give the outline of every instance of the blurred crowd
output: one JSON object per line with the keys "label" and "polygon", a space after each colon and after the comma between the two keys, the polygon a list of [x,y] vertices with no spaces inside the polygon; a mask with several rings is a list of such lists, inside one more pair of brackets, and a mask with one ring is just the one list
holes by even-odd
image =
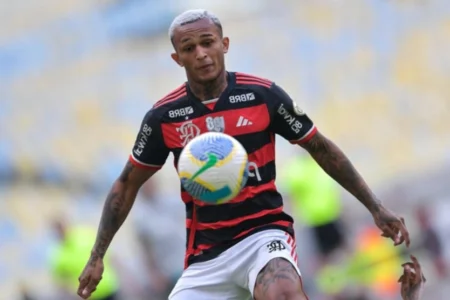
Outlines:
{"label": "blurred crowd", "polygon": [[[341,146],[387,206],[404,215],[412,237],[412,249],[395,248],[372,227],[373,222],[362,206],[332,181],[300,150],[280,139],[277,143],[277,185],[286,199],[286,206],[297,219],[297,248],[306,291],[313,300],[398,299],[400,267],[410,253],[415,253],[423,264],[428,282],[424,300],[447,300],[450,260],[450,130],[450,84],[450,2],[443,0],[412,1],[351,0],[347,1],[189,0],[67,1],[43,0],[38,2],[0,1],[3,25],[0,29],[0,300],[76,299],[77,278],[89,255],[106,194],[125,163],[144,113],[162,96],[184,81],[184,73],[170,59],[171,47],[166,30],[174,16],[187,8],[202,7],[210,9],[220,17],[232,44],[227,63],[230,69],[270,78],[287,90],[313,119],[321,130]],[[185,214],[173,165],[168,164],[143,187],[129,217],[111,245],[106,262],[107,272],[93,299],[165,299],[182,271],[185,245]]]}

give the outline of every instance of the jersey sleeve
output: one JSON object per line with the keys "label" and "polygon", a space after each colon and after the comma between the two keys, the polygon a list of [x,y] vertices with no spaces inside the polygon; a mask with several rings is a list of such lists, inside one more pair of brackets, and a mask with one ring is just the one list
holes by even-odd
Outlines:
{"label": "jersey sleeve", "polygon": [[163,166],[170,152],[170,151],[164,142],[159,114],[152,108],[145,116],[143,120],[133,148],[129,157],[130,162],[135,166],[150,169],[158,170]]}
{"label": "jersey sleeve", "polygon": [[271,119],[271,130],[275,133],[280,135],[293,144],[305,143],[313,137],[317,131],[317,129],[313,122],[307,115],[291,98],[283,89],[274,83],[270,88],[270,93],[268,106],[270,111]]}

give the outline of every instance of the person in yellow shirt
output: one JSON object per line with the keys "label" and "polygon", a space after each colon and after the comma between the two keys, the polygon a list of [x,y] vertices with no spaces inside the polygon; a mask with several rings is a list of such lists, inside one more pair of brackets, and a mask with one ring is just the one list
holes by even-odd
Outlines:
{"label": "person in yellow shirt", "polygon": [[341,212],[340,192],[338,187],[335,183],[317,164],[312,157],[305,155],[296,155],[280,170],[277,182],[283,192],[290,201],[293,215],[310,229],[314,238],[316,247],[320,255],[319,262],[325,265],[335,250],[343,247],[345,241],[340,220]]}
{"label": "person in yellow shirt", "polygon": [[[58,243],[51,257],[51,269],[52,275],[60,290],[60,293],[64,295],[64,299],[70,299],[76,296],[73,291],[77,289],[79,275],[84,267],[85,261],[89,258],[93,241],[95,240],[96,235],[96,231],[88,227],[68,227],[63,220],[56,220],[52,225],[57,234],[58,239]],[[96,290],[89,299],[96,300],[118,300],[119,281],[109,259],[105,257],[104,261],[105,269],[101,283],[97,286]]]}

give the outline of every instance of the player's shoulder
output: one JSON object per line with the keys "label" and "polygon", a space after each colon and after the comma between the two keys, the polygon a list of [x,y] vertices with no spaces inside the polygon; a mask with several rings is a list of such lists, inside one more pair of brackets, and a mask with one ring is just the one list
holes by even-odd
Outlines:
{"label": "player's shoulder", "polygon": [[156,117],[161,118],[168,112],[172,109],[179,107],[181,107],[187,103],[188,103],[187,88],[186,83],[182,84],[161,98],[157,101],[155,103],[152,107],[148,112],[147,115],[151,115],[152,117]]}
{"label": "player's shoulder", "polygon": [[259,76],[246,73],[242,72],[234,72],[234,73],[236,80],[236,85],[239,87],[244,87],[249,89],[264,90],[270,89],[274,83],[272,80]]}
{"label": "player's shoulder", "polygon": [[179,86],[167,94],[157,101],[156,102],[152,108],[152,110],[156,110],[160,112],[168,109],[174,106],[175,105],[185,102],[187,99],[187,87],[186,83],[183,83],[183,84]]}

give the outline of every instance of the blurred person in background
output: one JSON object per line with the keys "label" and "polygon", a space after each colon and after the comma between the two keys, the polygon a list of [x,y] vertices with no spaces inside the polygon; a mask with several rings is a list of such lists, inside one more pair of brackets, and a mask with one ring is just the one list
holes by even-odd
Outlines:
{"label": "blurred person in background", "polygon": [[[250,75],[226,71],[224,56],[229,46],[229,39],[223,36],[222,25],[217,17],[205,10],[190,10],[175,18],[169,30],[170,38],[175,50],[172,57],[179,66],[184,67],[188,81],[156,103],[144,118],[131,155],[122,172],[113,185],[105,203],[96,239],[89,259],[79,279],[78,294],[85,299],[89,297],[101,280],[104,269],[103,259],[111,242],[132,208],[137,194],[142,185],[164,165],[170,152],[175,155],[175,164],[185,144],[203,131],[223,131],[222,122],[205,123],[206,117],[213,112],[239,118],[238,108],[253,112],[254,125],[249,133],[242,135],[248,129],[235,124],[227,130],[237,130],[235,135],[249,152],[265,171],[252,170],[254,176],[248,180],[247,185],[251,192],[241,192],[242,202],[198,207],[197,202],[184,192],[182,196],[186,203],[188,242],[185,259],[185,269],[172,292],[169,299],[213,299],[248,298],[253,297],[259,300],[280,299],[307,299],[303,289],[297,262],[292,218],[284,212],[282,199],[273,184],[275,173],[274,155],[263,155],[261,148],[274,153],[274,137],[276,133],[304,148],[326,172],[359,200],[371,213],[374,221],[385,237],[390,237],[396,245],[404,243],[409,246],[409,234],[402,219],[382,205],[342,151],[337,146],[318,131],[314,124],[281,87],[271,81]],[[257,106],[266,117],[255,116]],[[178,128],[176,122],[183,122]]]}
{"label": "blurred person in background", "polygon": [[288,161],[279,172],[280,181],[280,188],[285,191],[292,207],[293,215],[307,226],[310,230],[314,239],[317,256],[317,260],[319,264],[318,268],[328,263],[335,252],[345,246],[344,228],[341,219],[341,205],[340,192],[338,187],[316,162],[313,158],[307,155],[298,155]]}
{"label": "blurred person in background", "polygon": [[[314,159],[307,155],[298,154],[287,160],[286,164],[277,172],[278,179],[277,184],[290,207],[292,213],[296,220],[298,220],[305,226],[301,228],[297,225],[297,230],[302,230],[301,237],[298,242],[298,245],[302,245],[302,257],[308,261],[302,261],[302,266],[309,267],[308,271],[316,273],[323,267],[330,263],[334,260],[339,259],[339,249],[343,250],[345,246],[344,228],[341,219],[341,203],[340,190],[336,184],[318,165]],[[315,298],[322,297],[315,294],[322,294],[326,291],[318,291],[314,280],[307,278],[303,281],[310,296]],[[309,249],[306,249],[305,243],[308,244]]]}
{"label": "blurred person in background", "polygon": [[167,299],[171,290],[182,273],[185,242],[185,238],[184,220],[185,216],[183,203],[180,199],[179,194],[174,195],[167,192],[161,193],[157,183],[151,179],[142,186],[133,211],[133,219],[138,239],[142,252],[141,256],[143,261],[144,271],[149,277],[145,276],[147,295],[153,295],[154,300]]}
{"label": "blurred person in background", "polygon": [[[95,230],[89,227],[79,226],[69,226],[64,219],[59,218],[53,221],[52,227],[57,236],[57,244],[51,255],[51,271],[53,279],[58,289],[58,298],[66,300],[73,299],[78,299],[74,291],[78,283],[78,279],[79,275],[82,270],[91,250],[92,244],[95,239]],[[105,257],[104,262],[106,269],[103,275],[102,281],[98,286],[89,299],[96,300],[119,300],[119,284],[118,277],[114,268],[108,257]]]}
{"label": "blurred person in background", "polygon": [[419,205],[416,210],[416,214],[420,230],[420,244],[425,250],[429,255],[433,263],[434,269],[436,274],[438,278],[442,279],[447,277],[448,273],[448,267],[445,259],[443,247],[441,239],[438,234],[435,227],[433,225],[432,219],[431,212],[427,206],[423,205]]}
{"label": "blurred person in background", "polygon": [[[353,299],[357,295],[356,299],[372,299],[371,295],[376,299],[393,300],[397,299],[398,291],[397,280],[400,271],[397,266],[401,264],[401,251],[397,248],[393,247],[390,242],[383,238],[376,227],[371,225],[362,228],[354,237],[355,245],[353,252],[340,261],[326,266],[319,271],[317,278],[318,285],[323,293],[329,295],[331,299]],[[353,289],[356,285],[358,289]]]}

